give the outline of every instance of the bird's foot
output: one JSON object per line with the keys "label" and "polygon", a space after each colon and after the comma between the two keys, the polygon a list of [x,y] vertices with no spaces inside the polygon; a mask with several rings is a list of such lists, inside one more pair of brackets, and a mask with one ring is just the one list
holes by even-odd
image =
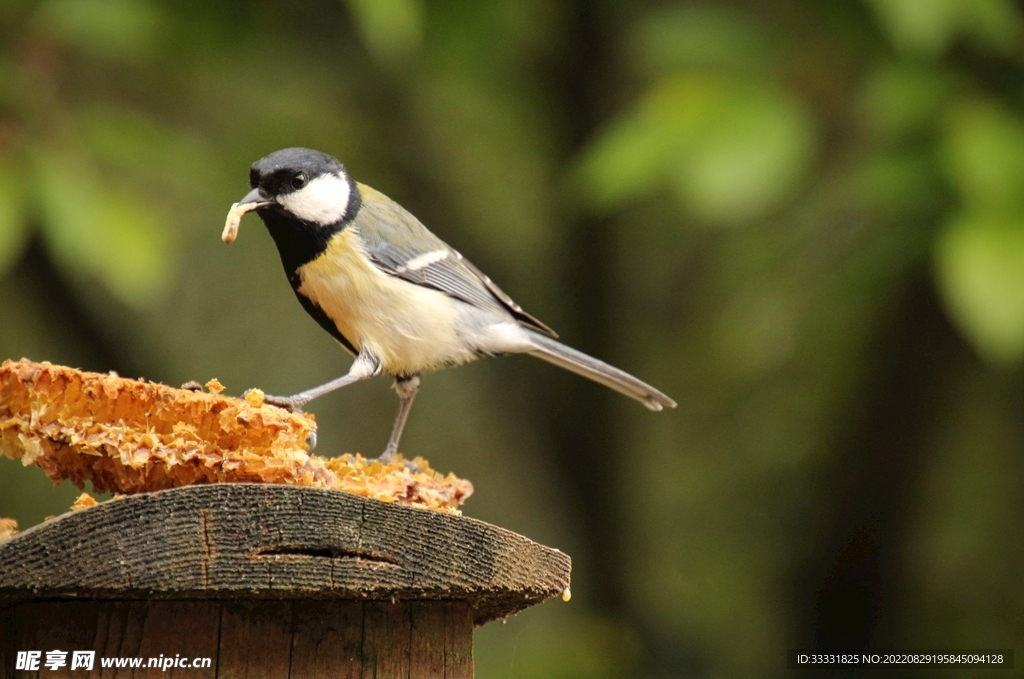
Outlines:
{"label": "bird's foot", "polygon": [[[302,408],[309,401],[295,396],[291,396],[287,397],[277,396],[266,394],[263,399],[263,403],[282,408],[294,413],[303,413]],[[243,395],[243,397],[252,390],[247,390]]]}
{"label": "bird's foot", "polygon": [[[385,465],[399,461],[397,451],[388,449],[376,460]],[[405,468],[414,473],[422,473],[423,469],[412,461],[403,459],[401,462],[405,467]]]}
{"label": "bird's foot", "polygon": [[[302,413],[302,407],[309,401],[296,396],[286,397],[282,397],[264,394],[262,400],[265,405],[269,404],[289,411],[293,413]],[[307,442],[310,454],[314,451],[317,445],[318,439],[316,430],[311,430],[307,438]],[[244,398],[255,389],[249,389],[243,393],[242,398]]]}

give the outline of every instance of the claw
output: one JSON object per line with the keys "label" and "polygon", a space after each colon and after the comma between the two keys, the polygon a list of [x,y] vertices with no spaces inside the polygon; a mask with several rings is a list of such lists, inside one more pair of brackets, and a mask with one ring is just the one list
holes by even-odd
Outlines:
{"label": "claw", "polygon": [[285,397],[265,395],[264,399],[264,403],[285,409],[293,413],[301,413],[303,404],[304,406],[306,401],[297,399],[294,397]]}
{"label": "claw", "polygon": [[316,448],[318,439],[316,430],[312,430],[307,438],[307,442],[309,447],[309,452],[312,453]]}
{"label": "claw", "polygon": [[[397,461],[397,453],[391,450],[387,450],[376,460],[386,465]],[[402,462],[406,469],[414,473],[422,473],[423,469],[412,461],[403,459]]]}

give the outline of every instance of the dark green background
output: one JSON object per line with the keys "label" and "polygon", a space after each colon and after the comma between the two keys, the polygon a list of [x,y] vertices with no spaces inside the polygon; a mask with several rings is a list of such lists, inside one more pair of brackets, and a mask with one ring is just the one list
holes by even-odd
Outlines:
{"label": "dark green background", "polygon": [[[679,401],[678,410],[659,414],[539,361],[515,356],[427,376],[403,442],[405,451],[473,480],[477,490],[464,511],[568,551],[574,558],[573,601],[551,602],[477,632],[478,677],[784,677],[786,647],[1021,647],[1024,456],[1024,12],[1011,0],[616,2],[481,0],[4,0],[0,5],[0,358],[32,358],[176,384],[218,377],[234,395],[256,385],[271,393],[292,393],[343,373],[350,359],[296,304],[266,230],[250,215],[232,248],[218,240],[228,207],[246,192],[248,164],[281,146],[311,146],[337,155],[356,177],[401,202],[570,343],[647,379]],[[397,402],[382,378],[315,401],[322,453],[381,452]],[[53,487],[39,470],[1,461],[0,513],[28,526],[67,509],[77,490]]]}

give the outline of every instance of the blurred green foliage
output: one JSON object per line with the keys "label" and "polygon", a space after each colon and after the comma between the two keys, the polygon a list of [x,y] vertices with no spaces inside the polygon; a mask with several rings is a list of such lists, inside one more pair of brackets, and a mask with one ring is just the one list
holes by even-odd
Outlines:
{"label": "blurred green foliage", "polygon": [[[784,676],[784,649],[797,646],[1010,647],[1024,642],[1024,593],[1018,581],[1024,493],[1024,14],[1012,0],[833,0],[623,3],[574,1],[272,0],[5,0],[0,9],[0,358],[25,356],[178,384],[217,376],[236,394],[251,386],[289,394],[345,371],[348,358],[296,305],[268,236],[251,216],[231,249],[218,241],[227,208],[245,192],[248,164],[279,147],[304,145],[333,153],[361,180],[395,197],[571,343],[646,378],[681,402],[678,411],[653,415],[614,394],[522,357],[428,375],[406,436],[407,450],[472,479],[478,489],[465,511],[564,550],[574,557],[573,601],[551,602],[476,633],[478,677],[555,678]],[[379,452],[397,404],[383,380],[351,387],[316,402],[322,452]],[[39,470],[0,462],[0,513],[28,526],[66,509],[77,490],[52,487]]]}
{"label": "blurred green foliage", "polygon": [[410,57],[411,53],[418,47],[422,39],[425,8],[419,0],[348,0],[348,5],[368,48],[376,58],[382,61],[396,61]]}
{"label": "blurred green foliage", "polygon": [[657,190],[668,189],[683,208],[712,223],[731,224],[748,222],[765,215],[794,193],[809,168],[815,144],[814,121],[800,101],[770,82],[771,44],[765,32],[738,13],[708,7],[687,5],[671,7],[645,15],[629,39],[637,74],[652,84],[628,111],[602,131],[586,153],[581,170],[584,194],[589,203],[604,210],[620,208]]}

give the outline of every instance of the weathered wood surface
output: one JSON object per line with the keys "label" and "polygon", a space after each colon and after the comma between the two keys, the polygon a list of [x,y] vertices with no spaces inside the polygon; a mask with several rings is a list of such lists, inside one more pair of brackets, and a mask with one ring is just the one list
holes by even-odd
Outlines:
{"label": "weathered wood surface", "polygon": [[[152,677],[314,679],[471,679],[473,675],[472,648],[473,615],[467,602],[388,603],[378,601],[264,600],[247,601],[72,601],[24,603],[0,612],[0,679],[37,675],[14,670],[17,651],[40,650],[44,661],[48,650],[67,651],[66,665],[54,671],[40,665],[38,676]],[[74,650],[95,651],[93,671],[70,670]],[[165,659],[174,659],[180,666],[160,667]],[[122,667],[102,667],[105,659],[109,665],[121,660]]]}
{"label": "weathered wood surface", "polygon": [[129,497],[63,515],[25,531],[0,545],[0,610],[23,602],[81,598],[95,600],[148,600],[313,599],[405,602],[434,600],[465,603],[475,625],[503,617],[562,592],[569,586],[570,558],[509,531],[470,518],[388,504],[337,491],[259,484],[219,484],[187,487]]}

